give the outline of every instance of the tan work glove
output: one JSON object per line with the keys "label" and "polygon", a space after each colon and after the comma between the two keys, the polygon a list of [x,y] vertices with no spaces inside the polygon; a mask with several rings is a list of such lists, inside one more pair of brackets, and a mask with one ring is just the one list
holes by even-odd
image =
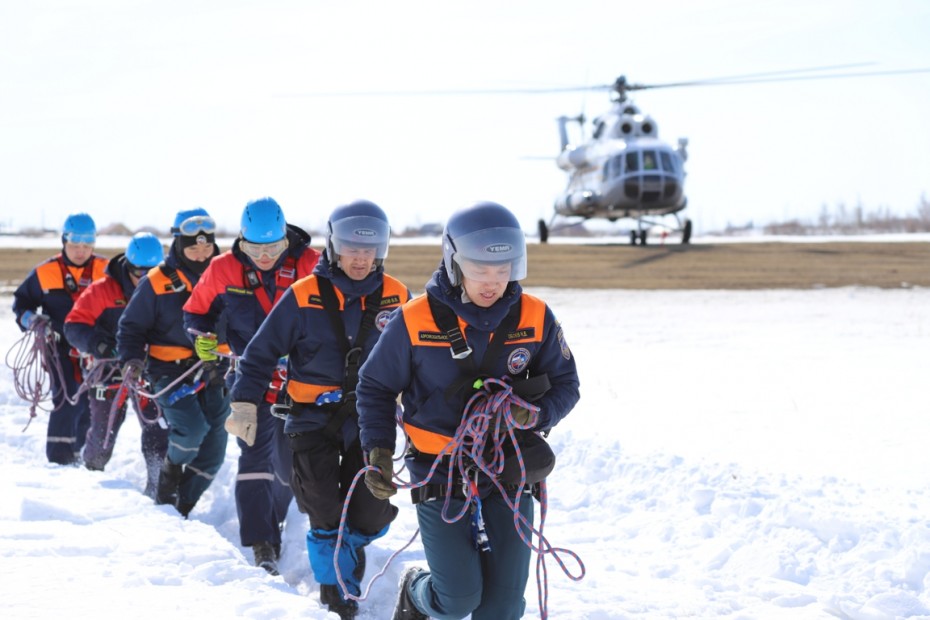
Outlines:
{"label": "tan work glove", "polygon": [[385,501],[397,493],[397,488],[391,481],[393,474],[393,451],[385,448],[376,447],[371,450],[369,454],[369,465],[377,467],[379,471],[374,471],[370,470],[366,471],[364,480],[366,485],[374,497]]}
{"label": "tan work glove", "polygon": [[255,443],[257,428],[257,405],[249,402],[231,402],[231,414],[226,420],[224,424],[225,429],[230,433],[240,438],[250,447]]}
{"label": "tan work glove", "polygon": [[524,407],[516,404],[512,404],[510,409],[514,422],[521,427],[524,427],[528,425],[531,419],[532,412]]}

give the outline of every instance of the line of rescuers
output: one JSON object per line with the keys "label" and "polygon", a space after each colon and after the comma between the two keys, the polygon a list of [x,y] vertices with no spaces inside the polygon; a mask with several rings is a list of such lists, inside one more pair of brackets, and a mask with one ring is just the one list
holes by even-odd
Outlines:
{"label": "line of rescuers", "polygon": [[[124,377],[142,381],[154,394],[168,438],[146,456],[151,474],[145,492],[187,517],[210,486],[225,458],[228,433],[235,435],[240,452],[235,494],[242,547],[252,547],[255,564],[276,575],[285,520],[292,498],[309,521],[306,543],[310,567],[320,587],[320,602],[342,618],[355,618],[365,570],[365,546],[385,535],[398,510],[388,499],[396,492],[392,465],[398,419],[411,445],[405,460],[412,484],[425,481],[430,466],[424,456],[437,455],[461,422],[464,395],[447,396],[448,387],[461,381],[462,366],[451,357],[433,308],[436,303],[457,318],[468,345],[488,376],[548,375],[551,387],[534,405],[540,407],[536,431],[548,431],[570,412],[579,398],[577,370],[559,323],[544,301],[521,291],[527,267],[525,236],[512,212],[497,203],[481,202],[453,213],[444,228],[440,261],[422,296],[412,300],[409,288],[383,270],[391,236],[388,218],[379,206],[364,199],[335,208],[328,219],[322,253],[310,246],[310,235],[286,220],[279,204],[269,197],[248,203],[242,212],[240,234],[226,253],[216,248],[216,221],[203,209],[180,210],[173,221],[171,243],[158,265],[130,266],[142,276],[118,318],[114,353]],[[492,495],[484,499],[485,519],[495,550],[492,563],[479,560],[466,525],[446,523],[430,500],[415,504],[429,570],[411,569],[402,578],[394,618],[461,617],[515,618],[522,616],[530,553],[513,524],[513,512]],[[343,504],[356,473],[368,464],[377,466],[353,492],[337,552]],[[495,332],[509,315],[517,322],[488,360],[481,360]],[[532,524],[532,497],[524,496],[519,511]]]}

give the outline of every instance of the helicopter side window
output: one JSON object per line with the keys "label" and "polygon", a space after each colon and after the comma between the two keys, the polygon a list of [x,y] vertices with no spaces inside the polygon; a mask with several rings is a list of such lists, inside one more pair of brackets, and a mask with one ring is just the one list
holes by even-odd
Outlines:
{"label": "helicopter side window", "polygon": [[656,155],[654,151],[643,151],[643,170],[656,170],[657,168]]}
{"label": "helicopter side window", "polygon": [[593,139],[597,139],[601,136],[603,132],[606,124],[602,121],[598,121],[595,129],[593,135]]}
{"label": "helicopter side window", "polygon": [[675,173],[675,168],[672,159],[669,153],[665,151],[660,151],[660,157],[662,169],[668,172]]}
{"label": "helicopter side window", "polygon": [[611,168],[611,172],[613,176],[619,176],[622,174],[623,164],[623,155],[617,155],[610,160],[612,161]]}
{"label": "helicopter side window", "polygon": [[634,151],[626,153],[626,170],[629,172],[634,172],[638,171],[639,167],[638,152]]}

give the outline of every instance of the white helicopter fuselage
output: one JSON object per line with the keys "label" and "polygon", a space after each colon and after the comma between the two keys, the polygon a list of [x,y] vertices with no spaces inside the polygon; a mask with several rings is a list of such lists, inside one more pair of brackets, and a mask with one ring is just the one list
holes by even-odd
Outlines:
{"label": "white helicopter fuselage", "polygon": [[615,219],[672,214],[685,208],[684,181],[685,175],[682,156],[667,144],[655,138],[639,138],[634,141],[610,139],[563,151],[558,165],[569,164],[570,178],[566,191],[556,200],[555,209],[559,215]]}

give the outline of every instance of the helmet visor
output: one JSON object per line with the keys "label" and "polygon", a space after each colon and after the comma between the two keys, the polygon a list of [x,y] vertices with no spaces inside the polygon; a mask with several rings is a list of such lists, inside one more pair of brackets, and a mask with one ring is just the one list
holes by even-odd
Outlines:
{"label": "helmet visor", "polygon": [[68,232],[63,235],[65,242],[76,244],[94,245],[96,240],[96,235],[93,233],[88,233]]}
{"label": "helmet visor", "polygon": [[269,243],[255,243],[240,239],[239,244],[240,249],[252,259],[259,260],[263,255],[270,259],[276,259],[287,249],[288,243],[287,239],[283,239]]}
{"label": "helmet visor", "polygon": [[527,270],[526,261],[525,238],[521,230],[513,228],[490,228],[463,235],[454,240],[455,250],[453,258],[460,268],[464,276],[477,281],[500,281],[501,277],[507,276],[507,281],[515,281],[525,279]]}
{"label": "helmet visor", "polygon": [[187,236],[193,236],[199,233],[212,234],[216,231],[216,226],[215,221],[211,216],[197,215],[182,221],[179,226],[172,228],[172,233]]}
{"label": "helmet visor", "polygon": [[332,230],[331,241],[335,254],[341,256],[350,256],[353,251],[374,249],[374,260],[382,260],[387,257],[390,234],[390,228],[387,222],[371,216],[354,216],[341,219],[331,223]]}

